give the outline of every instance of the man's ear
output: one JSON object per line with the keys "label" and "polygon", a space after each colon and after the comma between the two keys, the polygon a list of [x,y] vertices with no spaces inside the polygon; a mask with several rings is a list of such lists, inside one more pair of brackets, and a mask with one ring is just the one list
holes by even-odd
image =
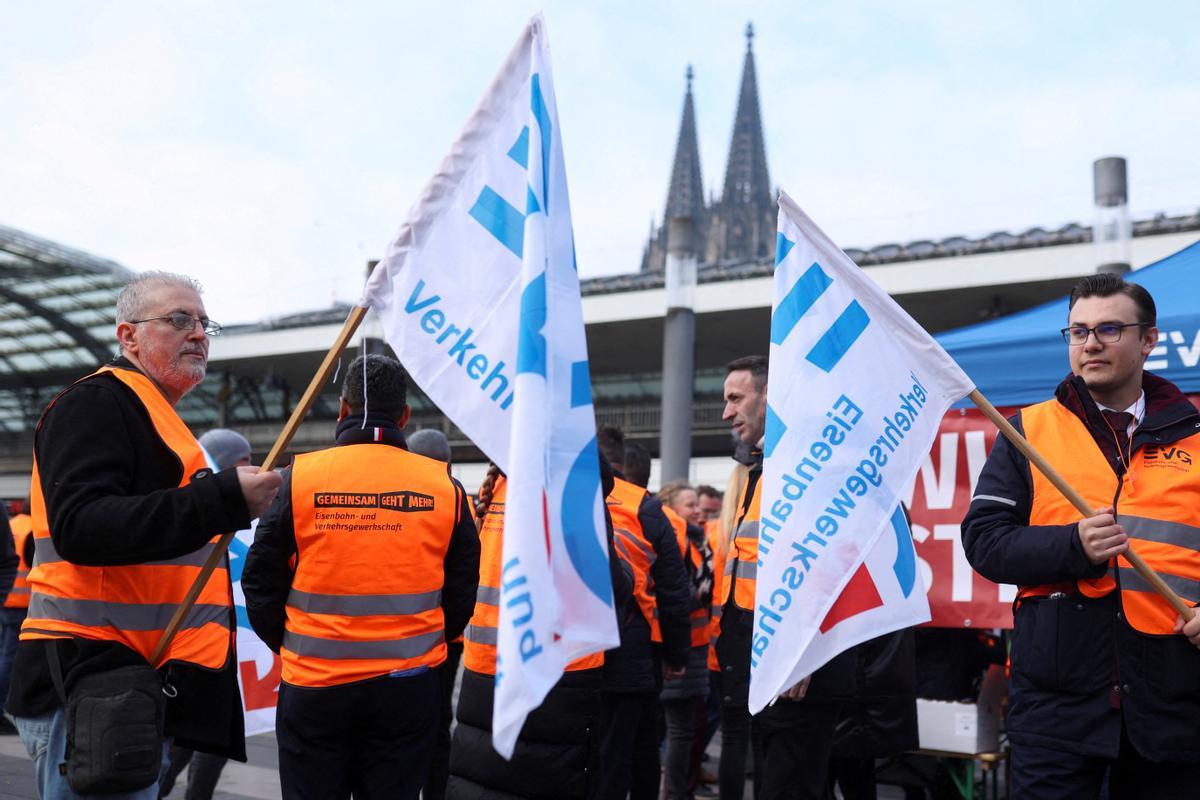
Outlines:
{"label": "man's ear", "polygon": [[1145,329],[1141,341],[1141,349],[1143,356],[1148,357],[1149,355],[1157,345],[1159,334],[1158,327],[1152,326]]}
{"label": "man's ear", "polygon": [[350,405],[344,397],[339,397],[338,423],[350,415],[351,411]]}
{"label": "man's ear", "polygon": [[117,324],[116,333],[117,339],[123,354],[137,354],[137,346],[135,335],[137,328],[133,323],[126,321],[122,321]]}
{"label": "man's ear", "polygon": [[397,420],[398,425],[401,430],[405,428],[411,416],[411,408],[407,403],[403,408],[402,412],[398,415]]}

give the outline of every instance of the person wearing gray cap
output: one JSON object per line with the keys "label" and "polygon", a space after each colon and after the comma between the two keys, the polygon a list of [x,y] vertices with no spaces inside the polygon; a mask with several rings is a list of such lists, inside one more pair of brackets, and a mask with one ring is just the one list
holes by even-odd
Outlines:
{"label": "person wearing gray cap", "polygon": [[[169,754],[169,761],[159,781],[159,799],[167,797],[184,767],[189,768],[185,800],[211,800],[221,773],[228,759],[223,756],[194,751],[190,748],[171,746]],[[215,428],[200,436],[198,441],[218,471],[251,465],[251,448],[247,439],[238,432],[223,428]]]}
{"label": "person wearing gray cap", "polygon": [[[422,789],[422,797],[426,800],[441,800],[445,797],[449,771],[450,747],[451,742],[450,728],[453,717],[453,692],[459,669],[463,648],[462,636],[447,642],[447,659],[440,672],[441,684],[441,716],[428,778]],[[408,436],[406,440],[410,452],[450,464],[452,460],[451,448],[445,433],[436,429],[421,429]]]}
{"label": "person wearing gray cap", "polygon": [[218,470],[225,470],[251,464],[251,448],[247,439],[241,434],[233,430],[224,428],[214,428],[199,437],[198,441],[211,458]]}

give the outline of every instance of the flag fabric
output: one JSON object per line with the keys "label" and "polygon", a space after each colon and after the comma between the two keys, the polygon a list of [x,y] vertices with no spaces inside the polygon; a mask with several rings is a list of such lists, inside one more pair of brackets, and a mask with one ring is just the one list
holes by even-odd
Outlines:
{"label": "flag fabric", "polygon": [[771,326],[755,620],[752,642],[749,706],[752,714],[845,649],[872,638],[929,619],[929,608],[900,499],[930,449],[945,410],[975,388],[967,376],[928,334],[839,249],[786,194],[781,192]]}
{"label": "flag fabric", "polygon": [[539,15],[532,20],[367,284],[363,302],[378,312],[387,338],[410,374],[428,395],[507,475],[493,734],[495,750],[508,758],[527,714],[541,703],[571,660],[619,645],[610,578],[594,413],[561,135],[544,23]]}

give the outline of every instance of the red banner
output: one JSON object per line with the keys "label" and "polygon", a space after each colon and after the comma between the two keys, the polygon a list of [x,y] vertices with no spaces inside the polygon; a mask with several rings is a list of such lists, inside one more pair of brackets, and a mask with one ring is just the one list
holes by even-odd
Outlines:
{"label": "red banner", "polygon": [[[1011,605],[1016,587],[994,584],[976,573],[967,561],[962,544],[960,525],[968,509],[978,476],[998,434],[997,428],[976,409],[951,410],[942,420],[938,437],[918,473],[908,505],[910,510],[919,568],[928,592],[934,627],[1012,628]],[[1015,409],[1000,409],[1008,417]]]}

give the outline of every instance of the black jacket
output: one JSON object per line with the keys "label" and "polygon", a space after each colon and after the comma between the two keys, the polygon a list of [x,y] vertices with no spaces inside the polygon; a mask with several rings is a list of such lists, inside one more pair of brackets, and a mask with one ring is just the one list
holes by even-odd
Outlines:
{"label": "black jacket", "polygon": [[[1109,758],[1118,754],[1123,719],[1130,740],[1141,755],[1153,761],[1200,763],[1200,652],[1181,636],[1151,636],[1138,633],[1123,620],[1119,590],[1096,600],[1077,593],[1022,601],[1016,611],[1011,653],[1010,706],[1006,728],[1014,742]],[[1001,437],[996,443],[979,478],[974,499],[963,524],[963,543],[972,566],[990,580],[1027,586],[1101,577],[1108,565],[1093,566],[1085,556],[1078,538],[1078,525],[1030,526],[1032,481],[1028,460]],[[1200,429],[1200,415],[1174,385],[1149,373],[1143,373],[1146,413],[1131,442],[1134,451],[1150,444],[1170,444]],[[1071,376],[1057,388],[1056,399],[1087,424],[1115,472],[1121,469],[1110,432],[1082,380]],[[1012,421],[1021,430],[1020,413]]]}
{"label": "black jacket", "polygon": [[547,695],[542,704],[528,715],[510,761],[504,761],[492,747],[491,731],[495,681],[493,677],[464,669],[458,700],[446,796],[450,800],[514,800],[519,797],[534,800],[582,800],[589,796],[590,784],[589,777],[597,765],[598,728],[602,714],[601,671],[597,669],[567,672]]}
{"label": "black jacket", "polygon": [[689,601],[691,585],[673,528],[662,510],[661,501],[647,494],[639,505],[638,516],[645,537],[655,551],[656,559],[649,572],[653,581],[662,638],[661,648],[651,642],[650,629],[639,605],[631,595],[617,610],[622,645],[605,653],[604,680],[605,690],[624,693],[637,692],[658,692],[662,683],[660,660],[675,668],[687,665],[690,638]]}
{"label": "black jacket", "polygon": [[843,758],[886,758],[918,747],[918,726],[915,687],[916,683],[914,629],[908,628],[875,638],[851,648],[853,671],[853,689],[850,698],[841,705],[835,736],[834,755]]}
{"label": "black jacket", "polygon": [[[284,472],[284,483],[272,506],[263,514],[256,529],[255,540],[246,557],[241,580],[248,618],[255,632],[273,651],[278,652],[283,639],[287,600],[294,573],[288,561],[297,553],[291,501],[291,468]],[[466,493],[456,479],[451,478],[460,498],[458,514],[443,565],[444,581],[441,596],[446,642],[460,636],[473,612],[478,584],[480,549],[478,534],[469,507]],[[395,421],[384,415],[367,414],[366,429],[362,429],[362,417],[346,418],[336,428],[336,446],[375,443],[374,432],[380,430],[382,438],[378,446],[406,448],[403,435]],[[396,482],[401,485],[405,477],[396,474]]]}
{"label": "black jacket", "polygon": [[[63,559],[80,565],[115,566],[176,558],[198,550],[214,536],[247,528],[251,520],[234,469],[198,479],[179,489],[183,465],[156,433],[147,410],[132,391],[112,375],[101,374],[67,388],[45,413],[35,434],[34,447],[53,543]],[[167,731],[181,745],[245,760],[243,719],[236,675],[237,664],[231,638],[229,657],[223,669],[213,670],[174,662],[165,669],[178,694],[167,701]],[[6,708],[16,716],[41,716],[61,705],[50,677],[44,641],[21,641],[17,650]],[[80,639],[59,640],[59,650],[68,688],[81,676],[123,665],[145,663],[140,655],[118,643]],[[131,362],[118,357],[113,366],[134,370]],[[230,608],[230,628],[237,626]]]}
{"label": "black jacket", "polygon": [[[733,708],[747,708],[751,666],[750,659],[754,614],[735,605],[732,590],[721,612],[721,631],[715,646],[721,673],[720,691],[723,705]],[[839,702],[853,693],[853,651],[844,651],[814,673],[804,699],[798,703]],[[752,456],[743,503],[735,518],[735,526],[741,522],[748,510],[758,483],[762,476],[762,451],[754,450]],[[778,703],[768,708],[778,708],[780,714],[787,714],[786,710],[795,707],[790,703]]]}

